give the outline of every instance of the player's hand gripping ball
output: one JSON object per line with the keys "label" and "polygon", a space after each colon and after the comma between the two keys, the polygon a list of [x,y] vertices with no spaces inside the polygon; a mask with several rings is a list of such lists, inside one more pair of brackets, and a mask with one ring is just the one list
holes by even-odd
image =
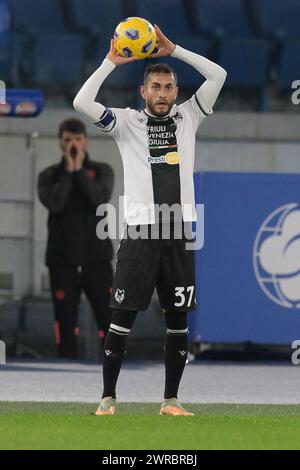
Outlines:
{"label": "player's hand gripping ball", "polygon": [[156,32],[152,24],[143,18],[135,17],[130,17],[120,23],[115,30],[113,38],[116,50],[123,57],[136,57],[140,59],[145,58],[153,52],[156,46]]}

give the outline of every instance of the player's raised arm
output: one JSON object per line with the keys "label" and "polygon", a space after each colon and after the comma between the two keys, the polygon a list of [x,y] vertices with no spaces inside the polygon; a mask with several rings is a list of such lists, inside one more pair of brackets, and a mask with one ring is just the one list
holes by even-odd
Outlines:
{"label": "player's raised arm", "polygon": [[86,116],[92,123],[100,123],[99,127],[108,130],[113,124],[114,116],[102,104],[95,101],[100,88],[102,84],[107,77],[115,68],[118,65],[124,64],[138,59],[134,57],[125,58],[120,56],[116,51],[113,40],[111,40],[110,48],[109,52],[99,68],[89,77],[77,94],[73,102],[75,110]]}
{"label": "player's raised arm", "polygon": [[185,62],[192,66],[207,79],[206,80],[196,93],[196,97],[200,106],[206,114],[211,114],[213,106],[215,103],[225,81],[227,73],[222,67],[202,56],[193,52],[187,50],[179,46],[172,43],[160,30],[156,24],[155,26],[157,37],[158,37],[159,49],[157,53],[150,55],[150,58],[162,57],[169,55]]}

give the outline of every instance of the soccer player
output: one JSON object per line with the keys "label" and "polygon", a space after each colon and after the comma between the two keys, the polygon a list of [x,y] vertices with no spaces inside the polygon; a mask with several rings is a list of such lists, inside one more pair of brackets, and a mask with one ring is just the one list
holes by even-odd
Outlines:
{"label": "soccer player", "polygon": [[83,114],[102,131],[112,136],[118,144],[124,167],[124,204],[125,226],[117,257],[116,273],[113,286],[111,305],[113,309],[111,324],[106,338],[103,371],[104,388],[97,415],[114,414],[116,403],[116,386],[126,346],[126,341],[138,312],[147,308],[156,286],[167,327],[165,350],[165,392],[160,414],[165,415],[192,416],[181,406],[177,396],[180,382],[186,362],[188,329],[187,312],[195,308],[195,285],[194,252],[186,249],[186,236],[178,238],[174,236],[177,219],[170,216],[171,236],[166,240],[161,235],[148,238],[130,236],[130,229],[150,228],[167,222],[164,216],[157,218],[157,207],[164,204],[168,206],[179,205],[181,209],[181,224],[190,224],[196,220],[193,180],[195,145],[195,134],[200,123],[210,114],[225,80],[226,72],[223,68],[203,57],[174,44],[155,25],[158,41],[158,50],[149,57],[153,58],[170,56],[188,63],[207,79],[190,99],[179,105],[175,104],[178,92],[176,72],[166,64],[154,64],[147,67],[140,90],[146,105],[144,110],[108,108],[95,101],[100,87],[108,75],[118,66],[136,60],[133,56],[125,59],[118,54],[112,39],[109,52],[101,65],[83,85],[74,100],[74,108]]}

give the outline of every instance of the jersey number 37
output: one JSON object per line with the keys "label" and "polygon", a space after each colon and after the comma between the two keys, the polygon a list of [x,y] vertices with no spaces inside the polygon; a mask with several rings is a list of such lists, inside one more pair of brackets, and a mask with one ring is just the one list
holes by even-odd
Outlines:
{"label": "jersey number 37", "polygon": [[178,301],[174,303],[174,306],[178,307],[182,307],[185,305],[187,300],[187,307],[190,307],[192,302],[194,290],[194,285],[186,287],[176,287],[175,290],[175,296],[178,297]]}

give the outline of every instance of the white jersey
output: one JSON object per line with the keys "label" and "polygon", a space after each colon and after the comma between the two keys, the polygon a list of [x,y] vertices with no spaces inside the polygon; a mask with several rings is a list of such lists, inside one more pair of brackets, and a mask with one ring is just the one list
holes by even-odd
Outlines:
{"label": "white jersey", "polygon": [[[185,222],[196,220],[193,174],[195,153],[195,139],[197,128],[207,115],[194,94],[191,99],[179,105],[173,105],[170,113],[165,118],[159,118],[148,114],[146,110],[142,111],[131,109],[107,108],[100,120],[95,124],[104,132],[108,132],[114,139],[119,147],[124,169],[124,215],[127,225],[152,224],[158,221],[155,205],[160,206],[164,204],[171,208],[175,203],[181,212],[180,217]],[[164,216],[159,220],[166,220]]]}
{"label": "white jersey", "polygon": [[144,111],[138,111],[131,109],[106,108],[100,103],[95,101],[102,83],[117,66],[106,57],[100,66],[89,78],[84,84],[76,96],[73,103],[76,110],[84,115],[104,132],[108,133],[115,139],[120,151],[124,168],[124,209],[125,221],[129,225],[151,224],[162,219],[157,217],[157,205],[179,206],[180,219],[187,222],[196,220],[193,177],[195,149],[195,137],[198,126],[205,117],[213,112],[213,107],[226,78],[226,72],[223,68],[204,57],[176,45],[170,57],[182,60],[195,68],[206,80],[191,98],[182,104],[173,106],[169,115],[164,118],[159,118],[151,115]]}

